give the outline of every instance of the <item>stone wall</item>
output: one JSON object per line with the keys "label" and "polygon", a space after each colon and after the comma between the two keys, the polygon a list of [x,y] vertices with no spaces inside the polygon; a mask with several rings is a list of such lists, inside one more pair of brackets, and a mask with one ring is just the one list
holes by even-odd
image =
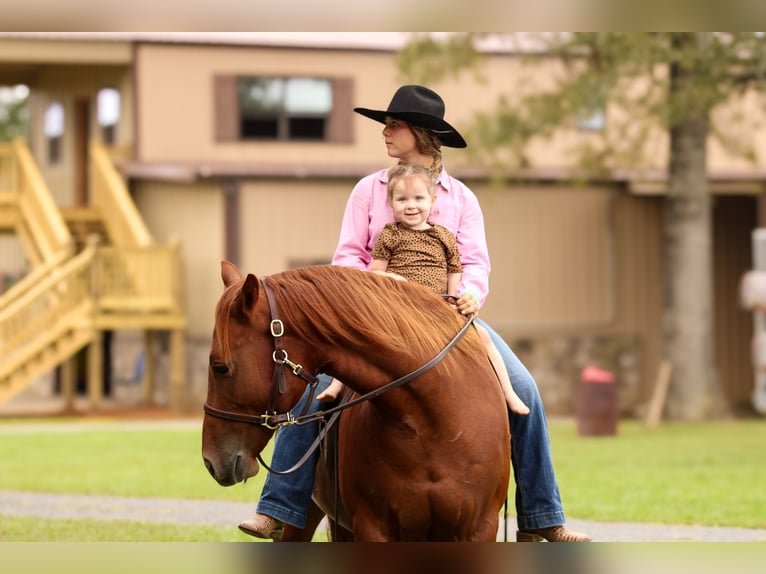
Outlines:
{"label": "stone wall", "polygon": [[611,372],[615,375],[620,415],[626,417],[635,416],[642,373],[641,349],[638,337],[626,336],[591,336],[574,335],[570,336],[542,336],[531,338],[505,338],[511,347],[536,380],[548,415],[575,415],[577,384],[583,369],[588,366],[594,366]]}

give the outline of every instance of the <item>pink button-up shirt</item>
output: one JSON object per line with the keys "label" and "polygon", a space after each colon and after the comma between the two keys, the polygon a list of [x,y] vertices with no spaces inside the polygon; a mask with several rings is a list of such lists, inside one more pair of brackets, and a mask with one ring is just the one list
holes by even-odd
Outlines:
{"label": "pink button-up shirt", "polygon": [[[490,264],[484,229],[483,215],[475,194],[460,181],[450,177],[443,168],[437,188],[437,198],[431,211],[429,222],[443,226],[455,234],[463,268],[462,280],[458,288],[458,295],[466,291],[472,293],[482,306],[489,291]],[[387,198],[387,168],[362,178],[355,186],[347,202],[341,228],[339,242],[332,260],[333,264],[367,270],[371,261],[371,252],[384,225],[395,220]]]}

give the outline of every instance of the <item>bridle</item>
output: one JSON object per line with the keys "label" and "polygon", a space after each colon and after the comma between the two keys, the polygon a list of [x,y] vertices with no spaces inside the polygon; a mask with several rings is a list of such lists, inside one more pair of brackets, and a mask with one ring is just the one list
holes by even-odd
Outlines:
{"label": "bridle", "polygon": [[[275,430],[281,426],[300,423],[314,397],[316,387],[319,382],[318,378],[305,371],[302,365],[292,362],[282,344],[282,338],[284,334],[284,325],[279,316],[275,299],[272,291],[265,279],[261,279],[261,283],[266,294],[271,316],[270,327],[270,333],[274,342],[274,350],[272,354],[272,358],[276,366],[273,372],[271,393],[268,406],[264,414],[258,415],[239,413],[217,409],[206,403],[202,406],[205,413],[226,420],[256,424]],[[285,371],[286,366],[290,368],[293,374],[303,379],[310,389],[310,394],[303,411],[299,417],[294,417],[290,411],[278,414],[275,409],[278,396],[286,392]]]}
{"label": "bridle", "polygon": [[[256,415],[221,410],[204,403],[203,408],[205,413],[221,419],[260,425],[273,430],[283,426],[308,424],[322,419],[358,404],[375,398],[420,376],[434,367],[440,362],[465,334],[473,322],[474,314],[467,316],[466,323],[438,354],[419,368],[370,392],[326,410],[308,414],[306,413],[313,399],[319,381],[317,377],[307,372],[301,365],[290,360],[287,352],[282,345],[282,338],[284,334],[284,325],[279,317],[277,305],[272,291],[265,278],[260,280],[267,299],[271,315],[270,332],[274,342],[273,360],[276,365],[273,373],[271,394],[268,407],[264,414]],[[277,396],[285,393],[285,370],[288,366],[294,375],[303,378],[310,390],[310,394],[300,415],[296,416],[289,412],[277,413],[275,407]]]}

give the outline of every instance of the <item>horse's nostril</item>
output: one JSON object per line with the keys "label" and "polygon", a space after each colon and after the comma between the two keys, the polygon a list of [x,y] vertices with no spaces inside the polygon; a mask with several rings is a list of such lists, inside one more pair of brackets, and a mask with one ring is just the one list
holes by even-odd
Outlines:
{"label": "horse's nostril", "polygon": [[234,467],[234,478],[235,482],[239,482],[243,480],[244,476],[242,469],[242,459],[241,454],[238,454],[235,460]]}
{"label": "horse's nostril", "polygon": [[205,466],[213,478],[215,478],[215,470],[213,465],[209,459],[203,457],[204,463]]}

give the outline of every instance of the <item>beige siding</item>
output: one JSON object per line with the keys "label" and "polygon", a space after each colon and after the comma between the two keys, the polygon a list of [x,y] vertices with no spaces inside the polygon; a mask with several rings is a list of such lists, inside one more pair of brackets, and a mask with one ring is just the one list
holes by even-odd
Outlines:
{"label": "beige siding", "polygon": [[220,272],[220,262],[224,254],[223,209],[221,196],[217,187],[213,184],[183,185],[154,182],[140,184],[136,190],[135,197],[138,208],[144,216],[150,231],[157,242],[166,243],[175,237],[180,240],[182,247],[181,257],[183,264],[182,279],[185,301],[185,308],[188,315],[188,331],[191,336],[209,337],[213,327],[213,309],[222,291]]}
{"label": "beige siding", "polygon": [[660,198],[638,197],[620,193],[615,204],[616,258],[618,271],[617,280],[617,315],[614,327],[616,332],[639,336],[641,343],[642,382],[639,396],[640,402],[648,401],[659,367],[662,351],[662,255],[661,202]]}
{"label": "beige siding", "polygon": [[577,326],[609,325],[614,317],[614,291],[613,232],[610,212],[611,194],[607,189],[587,188],[579,189],[540,186],[529,188],[512,187],[501,191],[482,190],[478,194],[485,214],[488,243],[492,261],[491,294],[482,312],[505,331],[528,328],[549,329]]}
{"label": "beige siding", "polygon": [[240,189],[240,217],[242,260],[242,269],[260,275],[272,274],[286,269],[299,262],[330,262],[336,247],[343,213],[352,185],[350,181],[317,182],[307,185],[299,181],[264,180],[243,183]]}

